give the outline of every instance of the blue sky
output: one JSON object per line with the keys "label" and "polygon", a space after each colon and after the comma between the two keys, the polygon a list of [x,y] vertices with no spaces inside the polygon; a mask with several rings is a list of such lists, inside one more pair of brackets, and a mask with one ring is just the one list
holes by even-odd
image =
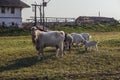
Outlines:
{"label": "blue sky", "polygon": [[[106,17],[112,17],[118,20],[120,19],[120,0],[51,0],[48,4],[48,5],[45,9],[45,14],[46,12],[45,16],[50,17],[74,17],[76,18],[80,16],[98,16],[98,12],[100,11],[101,16]],[[24,20],[30,17],[30,16],[34,16],[33,11],[32,13],[32,8],[25,8],[27,9],[23,9],[22,15],[23,19]],[[21,0],[24,2],[30,5],[36,2],[39,4],[42,3],[42,0]],[[49,0],[44,0],[47,1]]]}

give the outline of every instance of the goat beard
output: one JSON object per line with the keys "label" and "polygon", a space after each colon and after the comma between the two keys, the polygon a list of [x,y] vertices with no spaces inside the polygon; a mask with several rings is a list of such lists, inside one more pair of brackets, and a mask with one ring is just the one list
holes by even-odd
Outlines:
{"label": "goat beard", "polygon": [[34,35],[32,35],[32,40],[33,44],[36,44],[36,38],[35,40],[36,36]]}

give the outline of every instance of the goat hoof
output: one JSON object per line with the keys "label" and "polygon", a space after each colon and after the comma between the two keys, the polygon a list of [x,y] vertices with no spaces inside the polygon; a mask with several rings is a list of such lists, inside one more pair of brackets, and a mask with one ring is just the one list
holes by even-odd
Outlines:
{"label": "goat hoof", "polygon": [[43,59],[43,57],[41,57],[37,59],[39,60],[37,61],[42,61]]}
{"label": "goat hoof", "polygon": [[[66,52],[62,53],[65,55],[66,55]],[[63,55],[62,54],[62,56],[63,56]]]}

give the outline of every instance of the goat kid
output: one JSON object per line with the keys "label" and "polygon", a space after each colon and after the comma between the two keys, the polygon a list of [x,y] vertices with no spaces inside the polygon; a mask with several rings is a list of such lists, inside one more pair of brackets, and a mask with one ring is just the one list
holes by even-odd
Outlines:
{"label": "goat kid", "polygon": [[87,52],[89,48],[90,50],[90,47],[95,47],[95,50],[98,51],[98,46],[97,48],[98,42],[99,41],[85,41],[85,49]]}

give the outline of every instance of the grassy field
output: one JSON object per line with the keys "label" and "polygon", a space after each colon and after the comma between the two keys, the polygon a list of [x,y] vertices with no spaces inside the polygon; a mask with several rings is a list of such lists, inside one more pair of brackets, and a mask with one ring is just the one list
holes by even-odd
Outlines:
{"label": "grassy field", "polygon": [[45,60],[41,61],[38,61],[37,58],[37,52],[34,47],[31,41],[31,36],[24,36],[0,37],[0,79],[3,80],[10,80],[8,79],[15,80],[34,80],[44,80],[48,78],[48,80],[119,80],[120,78],[120,32],[91,32],[92,37],[91,40],[99,40],[99,44],[98,46],[99,50],[98,52],[93,50],[91,51],[85,52],[83,47],[77,48],[73,47],[72,52],[72,53],[67,52],[67,54],[62,58],[56,58],[55,55],[55,49],[53,48],[46,48],[45,51]]}

